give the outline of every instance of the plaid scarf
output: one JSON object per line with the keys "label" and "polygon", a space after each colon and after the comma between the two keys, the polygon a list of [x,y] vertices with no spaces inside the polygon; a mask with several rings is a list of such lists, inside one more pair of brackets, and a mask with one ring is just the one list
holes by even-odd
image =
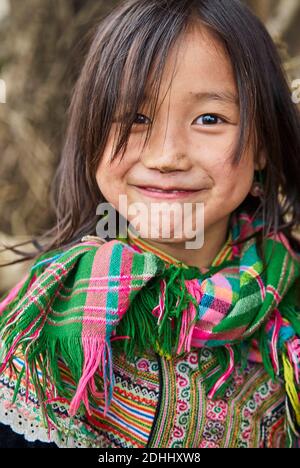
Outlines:
{"label": "plaid scarf", "polygon": [[[284,234],[270,235],[261,244],[266,267],[258,253],[256,238],[251,238],[239,244],[235,243],[261,230],[262,220],[253,220],[245,211],[231,215],[229,240],[209,269],[188,266],[156,249],[145,241],[134,239],[129,229],[127,239],[120,238],[106,242],[97,237],[87,236],[70,248],[48,252],[38,257],[27,275],[0,303],[0,373],[13,364],[15,356],[23,356],[25,363],[22,373],[33,383],[40,403],[49,424],[52,420],[51,403],[58,398],[66,399],[70,403],[69,414],[74,417],[81,406],[91,413],[90,403],[104,397],[106,416],[112,397],[114,382],[112,352],[124,352],[129,360],[136,355],[152,350],[168,359],[188,352],[193,348],[214,347],[220,364],[220,373],[213,377],[206,376],[204,381],[209,398],[222,395],[231,379],[236,364],[246,365],[249,359],[261,361],[272,378],[283,377],[288,398],[289,420],[295,431],[299,431],[300,419],[299,385],[300,353],[300,307],[299,298],[300,256],[292,250]],[[75,387],[66,384],[58,364],[58,355],[70,371]]]}

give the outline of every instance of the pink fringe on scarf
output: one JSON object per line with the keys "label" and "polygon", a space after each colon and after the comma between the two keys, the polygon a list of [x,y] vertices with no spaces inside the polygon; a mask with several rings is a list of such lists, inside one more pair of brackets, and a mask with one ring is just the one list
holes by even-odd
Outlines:
{"label": "pink fringe on scarf", "polygon": [[166,282],[165,280],[161,280],[160,285],[160,289],[161,293],[159,298],[159,302],[158,305],[153,308],[152,313],[154,316],[158,318],[157,324],[159,325],[161,322],[163,315],[163,314],[165,307],[165,300],[166,286]]}
{"label": "pink fringe on scarf", "polygon": [[160,284],[161,294],[159,300],[158,310],[159,310],[158,320],[157,324],[159,325],[161,322],[165,308],[165,301],[166,285],[166,281],[164,280],[162,280]]}
{"label": "pink fringe on scarf", "polygon": [[[71,402],[69,412],[70,416],[74,416],[78,410],[81,402],[83,402],[89,415],[92,413],[90,407],[88,399],[88,386],[91,390],[94,397],[103,397],[104,394],[105,403],[104,416],[106,416],[110,404],[107,387],[109,383],[112,387],[113,383],[112,356],[110,347],[107,342],[101,342],[94,338],[91,339],[83,338],[84,361],[83,372],[81,377],[75,394]],[[96,390],[94,378],[98,369],[100,373],[102,372],[104,383],[104,392],[97,392]],[[109,375],[109,379],[107,379],[107,370]],[[106,350],[107,352],[107,360],[106,357]]]}
{"label": "pink fringe on scarf", "polygon": [[280,330],[282,326],[283,322],[281,315],[278,309],[274,309],[274,327],[271,340],[271,358],[276,375],[279,375],[279,362],[277,348],[278,350],[278,342]]}
{"label": "pink fringe on scarf", "polygon": [[228,351],[230,356],[230,360],[228,368],[225,372],[217,381],[212,388],[208,394],[208,398],[212,399],[217,391],[230,376],[232,373],[234,369],[234,352],[231,346],[229,345],[225,345],[225,347]]}
{"label": "pink fringe on scarf", "polygon": [[[191,348],[191,341],[195,325],[195,319],[198,313],[198,310],[195,306],[191,300],[189,305],[183,312],[181,327],[179,338],[177,353],[181,353],[182,346],[184,348],[184,352],[189,352]],[[191,280],[186,280],[185,283],[188,292],[196,299],[199,305],[203,293],[198,279]]]}

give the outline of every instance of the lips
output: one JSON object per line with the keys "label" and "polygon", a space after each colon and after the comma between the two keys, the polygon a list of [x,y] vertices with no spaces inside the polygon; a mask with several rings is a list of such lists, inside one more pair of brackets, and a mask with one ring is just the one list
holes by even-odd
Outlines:
{"label": "lips", "polygon": [[149,186],[133,186],[137,189],[139,193],[143,195],[151,198],[170,199],[186,198],[190,197],[196,193],[202,192],[202,189],[189,189],[175,188],[171,187],[165,188]]}
{"label": "lips", "polygon": [[176,187],[165,187],[149,186],[143,186],[141,185],[136,187],[146,190],[155,192],[168,193],[177,193],[194,192],[199,191],[199,189],[195,189]]}

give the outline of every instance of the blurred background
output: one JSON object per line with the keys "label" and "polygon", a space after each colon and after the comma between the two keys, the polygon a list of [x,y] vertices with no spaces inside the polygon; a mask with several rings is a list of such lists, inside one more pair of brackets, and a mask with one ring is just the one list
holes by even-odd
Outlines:
{"label": "blurred background", "polygon": [[[66,114],[72,89],[80,70],[83,56],[87,50],[91,28],[119,2],[118,0],[0,0],[0,153],[1,157],[0,174],[0,249],[3,241],[8,246],[42,233],[53,224],[54,218],[48,199],[51,181],[59,160],[66,124]],[[300,0],[244,0],[263,21],[277,44],[292,87],[293,81],[300,78]],[[0,295],[12,287],[22,276],[28,267],[28,262],[0,269]],[[0,263],[5,263],[16,258],[13,254],[0,253]]]}

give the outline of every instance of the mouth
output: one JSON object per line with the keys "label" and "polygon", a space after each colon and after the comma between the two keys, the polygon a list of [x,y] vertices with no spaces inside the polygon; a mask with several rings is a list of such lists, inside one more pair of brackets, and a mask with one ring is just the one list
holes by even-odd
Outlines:
{"label": "mouth", "polygon": [[200,193],[204,191],[204,189],[197,190],[177,189],[169,189],[167,190],[154,187],[132,186],[136,189],[142,194],[152,198],[167,199],[176,199],[187,198]]}

